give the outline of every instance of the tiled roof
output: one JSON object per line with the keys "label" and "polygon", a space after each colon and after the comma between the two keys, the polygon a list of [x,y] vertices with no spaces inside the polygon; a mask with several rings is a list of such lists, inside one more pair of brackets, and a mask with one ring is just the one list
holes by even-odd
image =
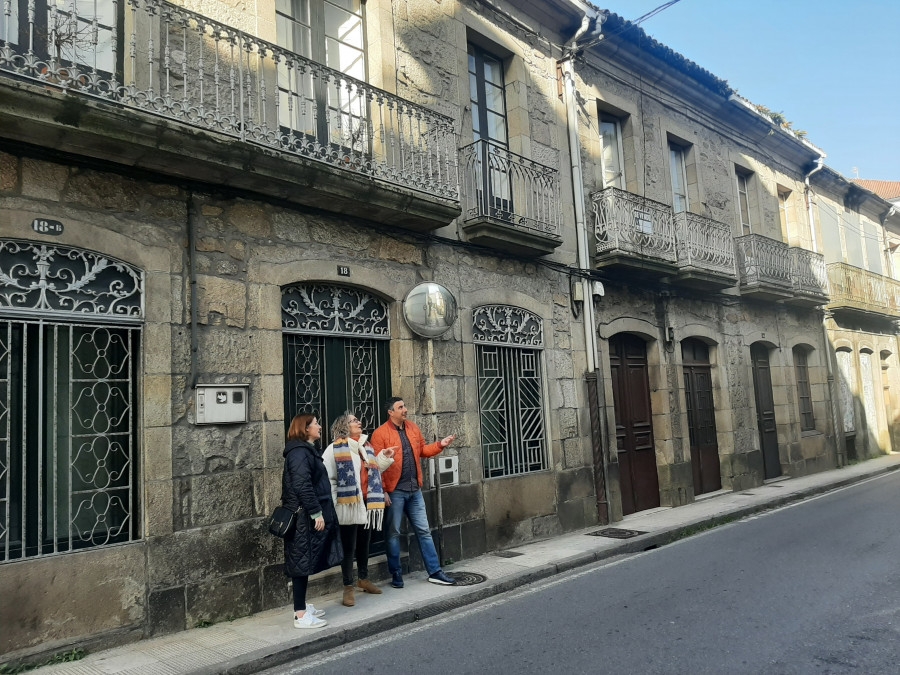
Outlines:
{"label": "tiled roof", "polygon": [[900,198],[900,181],[889,181],[861,179],[853,179],[852,182],[867,190],[873,192],[882,198],[887,200]]}
{"label": "tiled roof", "polygon": [[610,12],[608,18],[603,27],[603,33],[608,36],[614,35],[635,45],[685,73],[710,90],[726,97],[735,92],[728,82],[717,77],[694,62],[648,35],[642,28],[614,13]]}

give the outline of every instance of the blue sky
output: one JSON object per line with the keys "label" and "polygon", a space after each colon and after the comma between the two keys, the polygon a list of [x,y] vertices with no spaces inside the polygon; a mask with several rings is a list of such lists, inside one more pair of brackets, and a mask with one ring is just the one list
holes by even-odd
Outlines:
{"label": "blue sky", "polygon": [[[682,0],[640,25],[650,35],[726,81],[745,98],[784,114],[796,129],[807,130],[809,140],[827,153],[826,164],[851,179],[857,166],[860,178],[900,181],[900,0]],[[665,0],[620,0],[616,5],[592,1],[631,21],[661,5]]]}

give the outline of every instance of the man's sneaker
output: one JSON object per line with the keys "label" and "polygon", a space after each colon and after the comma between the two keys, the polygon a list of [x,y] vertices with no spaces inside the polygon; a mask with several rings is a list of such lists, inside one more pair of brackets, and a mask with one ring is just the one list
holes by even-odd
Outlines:
{"label": "man's sneaker", "polygon": [[328,624],[326,620],[318,618],[311,611],[306,611],[303,617],[294,619],[294,627],[298,629],[315,629],[324,627]]}
{"label": "man's sneaker", "polygon": [[325,610],[316,608],[311,604],[306,604],[306,612],[318,618],[322,618],[325,614]]}
{"label": "man's sneaker", "polygon": [[438,570],[438,571],[428,576],[428,580],[429,582],[441,585],[456,585],[456,580],[446,575],[442,570]]}
{"label": "man's sneaker", "polygon": [[401,572],[397,571],[392,574],[391,586],[395,588],[400,589],[404,587],[404,584]]}

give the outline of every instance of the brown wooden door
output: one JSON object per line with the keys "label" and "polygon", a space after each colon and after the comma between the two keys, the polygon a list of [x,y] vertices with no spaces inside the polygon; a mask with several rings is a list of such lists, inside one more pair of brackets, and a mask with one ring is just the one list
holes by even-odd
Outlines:
{"label": "brown wooden door", "polygon": [[701,494],[721,489],[721,481],[710,367],[708,346],[698,340],[684,340],[682,344],[685,388],[694,489],[695,494]]}
{"label": "brown wooden door", "polygon": [[624,515],[660,506],[659,489],[653,434],[646,351],[646,345],[640,338],[627,334],[618,334],[610,340],[610,361],[613,385],[617,447],[623,510]]}
{"label": "brown wooden door", "polygon": [[751,353],[753,376],[757,413],[758,428],[761,442],[764,468],[764,479],[772,478],[782,475],[778,447],[774,401],[772,387],[768,348],[760,343],[754,343],[751,347]]}

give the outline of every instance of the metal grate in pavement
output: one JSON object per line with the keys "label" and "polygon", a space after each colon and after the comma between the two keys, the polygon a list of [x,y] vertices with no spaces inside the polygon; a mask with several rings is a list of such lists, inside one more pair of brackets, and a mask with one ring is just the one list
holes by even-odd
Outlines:
{"label": "metal grate in pavement", "polygon": [[446,575],[456,580],[456,585],[461,586],[466,586],[478,584],[486,581],[487,577],[484,575],[472,572],[458,571],[451,572],[446,572]]}
{"label": "metal grate in pavement", "polygon": [[625,539],[645,534],[647,532],[618,528],[606,528],[604,529],[588,533],[586,534],[589,536],[600,536],[617,539]]}
{"label": "metal grate in pavement", "polygon": [[494,556],[502,558],[512,558],[524,555],[523,553],[514,551],[506,550],[497,551],[493,552]]}

